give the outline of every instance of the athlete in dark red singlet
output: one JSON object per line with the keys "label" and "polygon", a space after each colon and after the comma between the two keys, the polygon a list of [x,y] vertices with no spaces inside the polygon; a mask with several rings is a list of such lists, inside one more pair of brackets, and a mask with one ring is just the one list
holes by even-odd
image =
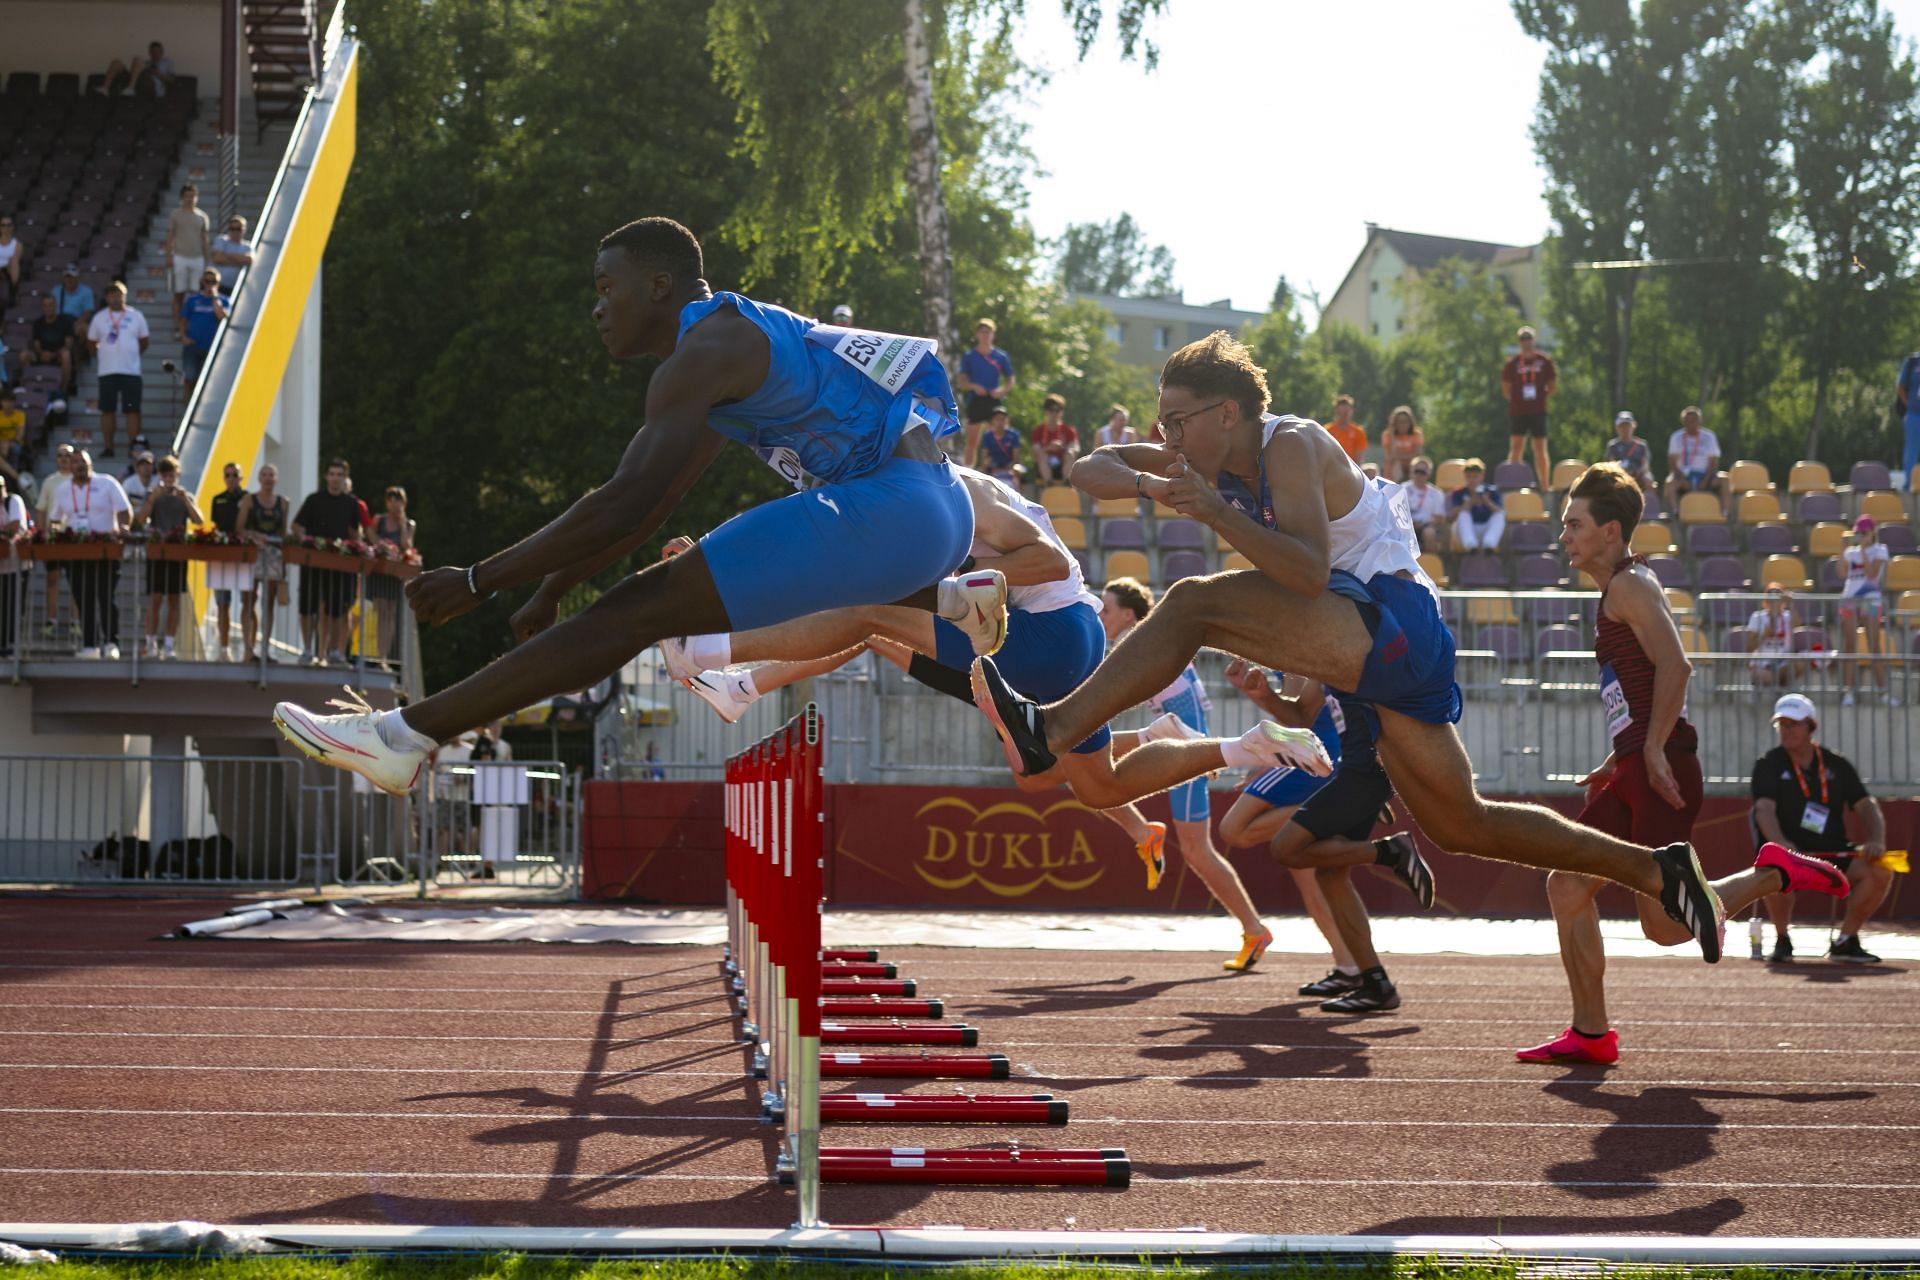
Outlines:
{"label": "athlete in dark red singlet", "polygon": [[[1585,780],[1589,799],[1576,821],[1618,838],[1655,846],[1688,841],[1704,797],[1695,730],[1685,717],[1686,686],[1692,669],[1659,582],[1641,559],[1625,550],[1644,505],[1637,483],[1615,463],[1590,467],[1569,493],[1561,537],[1573,566],[1590,574],[1601,588],[1595,651],[1613,751]],[[1608,1023],[1604,987],[1605,958],[1595,897],[1604,883],[1594,877],[1555,871],[1548,876],[1548,892],[1560,937],[1562,959],[1572,993],[1573,1021],[1568,1030],[1544,1044],[1517,1052],[1522,1061],[1611,1063],[1618,1059],[1618,1036]],[[1848,882],[1832,866],[1768,843],[1750,867],[1712,884],[1729,915],[1786,885],[1845,896]],[[1677,945],[1693,937],[1650,899],[1635,895],[1645,936],[1663,945]]]}

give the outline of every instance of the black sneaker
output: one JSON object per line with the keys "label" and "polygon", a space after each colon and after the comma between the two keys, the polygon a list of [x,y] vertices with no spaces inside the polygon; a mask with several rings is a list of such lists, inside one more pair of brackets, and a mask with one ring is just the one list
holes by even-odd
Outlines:
{"label": "black sneaker", "polygon": [[1038,705],[1015,692],[1005,681],[990,658],[981,656],[973,663],[971,681],[975,705],[988,717],[1001,741],[1010,766],[1016,775],[1029,776],[1044,773],[1055,765],[1056,758],[1047,745],[1043,716]]}
{"label": "black sneaker", "polygon": [[1315,997],[1328,997],[1341,995],[1358,989],[1362,984],[1362,978],[1357,974],[1347,974],[1335,969],[1322,978],[1302,985],[1298,988],[1299,995]]}
{"label": "black sneaker", "polygon": [[1691,846],[1683,842],[1670,845],[1651,854],[1663,876],[1658,900],[1670,918],[1686,927],[1698,941],[1706,963],[1716,963],[1721,959],[1724,940],[1724,909],[1699,864],[1697,856]]}
{"label": "black sneaker", "polygon": [[1430,868],[1418,851],[1415,842],[1409,833],[1399,832],[1373,842],[1380,865],[1384,866],[1412,892],[1423,910],[1431,910],[1435,893],[1434,879]]}
{"label": "black sneaker", "polygon": [[1789,936],[1782,932],[1777,937],[1769,958],[1770,963],[1782,964],[1793,963],[1795,959],[1794,947]]}
{"label": "black sneaker", "polygon": [[1836,940],[1831,944],[1827,953],[1827,959],[1838,962],[1860,964],[1876,964],[1880,962],[1880,957],[1865,950],[1856,936]]}
{"label": "black sneaker", "polygon": [[1346,995],[1325,1001],[1319,1006],[1322,1011],[1337,1013],[1367,1013],[1388,1011],[1399,1008],[1401,1001],[1396,988],[1390,980],[1383,977],[1375,979],[1362,979],[1360,986]]}

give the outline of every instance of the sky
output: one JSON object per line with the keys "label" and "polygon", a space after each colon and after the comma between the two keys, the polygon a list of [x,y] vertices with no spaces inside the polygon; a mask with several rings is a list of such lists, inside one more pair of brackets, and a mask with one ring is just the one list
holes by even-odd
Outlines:
{"label": "sky", "polygon": [[[1263,311],[1283,273],[1301,295],[1330,299],[1365,242],[1367,222],[1402,230],[1513,244],[1534,244],[1549,231],[1544,185],[1529,136],[1545,48],[1524,37],[1506,0],[1173,0],[1149,30],[1161,53],[1156,71],[1120,59],[1110,27],[1082,64],[1056,2],[1029,0],[1022,53],[1054,74],[1023,111],[1042,175],[1032,184],[1029,216],[1040,235],[1056,238],[1069,223],[1102,222],[1130,212],[1149,239],[1173,250],[1176,282],[1191,303],[1228,298],[1241,309]],[[1920,0],[1886,4],[1903,36],[1920,32]]]}

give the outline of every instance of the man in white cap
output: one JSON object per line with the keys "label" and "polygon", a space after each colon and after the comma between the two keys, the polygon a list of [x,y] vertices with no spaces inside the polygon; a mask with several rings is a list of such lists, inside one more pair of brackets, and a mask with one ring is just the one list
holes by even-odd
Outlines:
{"label": "man in white cap", "polygon": [[850,305],[843,303],[835,306],[832,312],[832,322],[836,325],[845,326],[852,325],[854,318],[854,312]]}
{"label": "man in white cap", "polygon": [[[1814,742],[1818,719],[1814,703],[1803,694],[1789,693],[1776,700],[1773,721],[1780,743],[1757,760],[1751,782],[1754,824],[1759,838],[1839,865],[1852,886],[1840,931],[1828,949],[1828,959],[1850,963],[1876,963],[1879,958],[1863,949],[1857,933],[1889,895],[1893,872],[1879,861],[1886,852],[1885,815],[1848,760]],[[1782,964],[1795,958],[1789,931],[1792,898],[1783,892],[1765,900],[1777,935],[1771,961]],[[1864,838],[1850,843],[1844,813],[1851,809]]]}
{"label": "man in white cap", "polygon": [[1656,487],[1650,464],[1650,445],[1636,435],[1637,422],[1632,412],[1622,409],[1614,418],[1615,439],[1606,444],[1603,461],[1618,463],[1639,485],[1644,493],[1650,493]]}

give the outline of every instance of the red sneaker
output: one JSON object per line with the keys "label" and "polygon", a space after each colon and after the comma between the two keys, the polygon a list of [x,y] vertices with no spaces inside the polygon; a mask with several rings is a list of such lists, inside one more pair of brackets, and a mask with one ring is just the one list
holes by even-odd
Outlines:
{"label": "red sneaker", "polygon": [[1843,872],[1832,863],[1792,851],[1780,844],[1771,842],[1763,844],[1753,866],[1772,868],[1784,874],[1786,891],[1815,891],[1845,898],[1850,891],[1850,884]]}
{"label": "red sneaker", "polygon": [[1554,1063],[1582,1063],[1610,1065],[1618,1061],[1619,1049],[1617,1032],[1611,1029],[1599,1038],[1585,1036],[1569,1027],[1557,1037],[1541,1045],[1516,1051],[1516,1059],[1525,1062]]}

